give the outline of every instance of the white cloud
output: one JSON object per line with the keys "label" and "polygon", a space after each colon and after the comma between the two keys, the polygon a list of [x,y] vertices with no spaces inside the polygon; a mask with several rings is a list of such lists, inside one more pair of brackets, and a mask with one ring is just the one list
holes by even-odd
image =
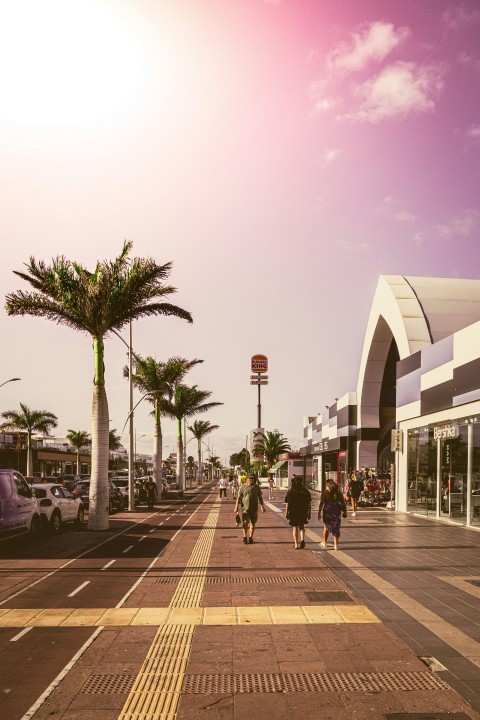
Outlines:
{"label": "white cloud", "polygon": [[373,61],[383,61],[387,55],[410,35],[410,30],[405,27],[394,28],[394,24],[376,21],[361,29],[361,32],[352,34],[350,42],[343,43],[330,54],[327,59],[327,64],[334,69],[347,72],[353,72],[361,70]]}
{"label": "white cloud", "polygon": [[402,223],[407,222],[412,222],[416,219],[415,215],[405,210],[402,210],[397,212],[392,215],[393,219],[397,221]]}
{"label": "white cloud", "polygon": [[465,132],[465,137],[467,141],[468,145],[480,145],[480,123],[472,124]]}
{"label": "white cloud", "polygon": [[463,50],[458,57],[458,62],[462,65],[475,71],[480,72],[480,58],[477,56],[469,54]]}
{"label": "white cloud", "polygon": [[457,32],[464,27],[470,26],[475,23],[480,21],[480,9],[468,9],[462,4],[457,6],[449,8],[443,12],[442,19],[447,29],[453,31]]}
{"label": "white cloud", "polygon": [[341,150],[337,148],[326,148],[324,151],[323,155],[323,159],[326,164],[330,163],[336,159],[339,155],[341,152]]}
{"label": "white cloud", "polygon": [[341,119],[365,121],[374,123],[386,119],[397,117],[404,117],[409,114],[431,112],[435,109],[435,99],[443,88],[443,80],[444,68],[438,65],[421,65],[411,62],[398,62],[384,68],[377,76],[358,86],[355,91],[355,96],[359,103],[359,108],[341,117]]}
{"label": "white cloud", "polygon": [[391,196],[386,196],[383,201],[383,205],[379,208],[378,212],[399,223],[412,222],[417,219],[415,215],[402,207],[402,201]]}
{"label": "white cloud", "polygon": [[362,255],[371,252],[371,245],[364,242],[356,244],[349,243],[346,241],[340,241],[339,246],[349,253],[353,253]]}
{"label": "white cloud", "polygon": [[326,97],[316,101],[314,105],[314,110],[318,112],[327,112],[331,110],[338,105],[339,101],[333,98],[326,98]]}
{"label": "white cloud", "polygon": [[467,209],[457,215],[451,218],[444,224],[437,225],[434,231],[435,236],[440,239],[449,239],[455,237],[469,237],[477,223],[479,214],[477,210]]}

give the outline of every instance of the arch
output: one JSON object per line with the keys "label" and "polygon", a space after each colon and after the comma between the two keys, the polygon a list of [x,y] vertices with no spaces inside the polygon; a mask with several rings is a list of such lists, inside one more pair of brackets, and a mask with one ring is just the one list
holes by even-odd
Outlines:
{"label": "arch", "polygon": [[392,356],[392,344],[397,357],[401,360],[431,344],[432,339],[428,321],[414,289],[408,280],[402,276],[381,276],[374,296],[366,331],[361,360],[357,388],[358,413],[357,426],[358,439],[357,448],[357,467],[365,466],[377,467],[377,450],[382,431],[380,417],[382,387],[386,371],[388,358]]}

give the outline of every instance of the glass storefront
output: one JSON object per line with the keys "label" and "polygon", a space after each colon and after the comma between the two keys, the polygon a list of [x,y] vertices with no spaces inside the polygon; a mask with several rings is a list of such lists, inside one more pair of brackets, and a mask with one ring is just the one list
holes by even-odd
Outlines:
{"label": "glass storefront", "polygon": [[442,423],[431,424],[408,431],[408,446],[407,463],[408,471],[407,494],[407,511],[447,518],[462,524],[480,525],[480,418],[475,416]]}

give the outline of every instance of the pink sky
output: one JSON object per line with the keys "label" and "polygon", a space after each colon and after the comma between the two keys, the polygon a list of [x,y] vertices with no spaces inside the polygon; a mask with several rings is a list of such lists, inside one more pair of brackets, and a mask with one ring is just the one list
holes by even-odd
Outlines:
{"label": "pink sky", "polygon": [[[174,301],[193,312],[194,326],[171,319],[139,321],[134,328],[135,349],[142,355],[200,357],[206,361],[190,378],[226,404],[207,417],[222,428],[211,439],[222,460],[243,446],[247,432],[256,424],[256,390],[249,385],[250,355],[264,352],[270,359],[270,385],[263,390],[263,425],[283,431],[295,446],[302,436],[302,416],[318,412],[343,393],[355,389],[362,342],[374,290],[380,273],[479,278],[480,8],[475,0],[456,2],[437,0],[162,0],[19,1],[0,5],[0,57],[2,96],[0,111],[2,265],[0,270],[3,295],[22,285],[12,272],[32,255],[47,260],[60,253],[88,264],[117,255],[125,237],[134,240],[134,254],[174,262],[171,282],[179,289]],[[10,318],[0,313],[2,352],[0,381],[16,375],[23,380],[1,388],[0,410],[16,408],[20,401],[58,414],[60,435],[68,428],[89,429],[92,363],[90,339],[42,320]],[[123,346],[113,337],[106,348],[111,426],[122,429],[128,410],[128,393],[121,371],[125,359]],[[152,438],[147,407],[137,412],[138,451],[148,452]],[[174,423],[165,420],[166,446],[174,444]]]}

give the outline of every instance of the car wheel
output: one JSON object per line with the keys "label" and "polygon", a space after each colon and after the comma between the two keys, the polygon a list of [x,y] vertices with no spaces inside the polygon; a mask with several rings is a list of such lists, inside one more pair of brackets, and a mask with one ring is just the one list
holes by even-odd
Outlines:
{"label": "car wheel", "polygon": [[82,507],[80,507],[78,511],[77,518],[77,520],[76,521],[78,525],[81,525],[84,521],[84,508]]}
{"label": "car wheel", "polygon": [[62,524],[61,516],[59,512],[55,511],[52,516],[51,521],[50,519],[51,528],[53,533],[57,534],[60,532]]}
{"label": "car wheel", "polygon": [[41,525],[40,520],[38,516],[34,516],[32,519],[30,527],[30,533],[31,537],[36,539],[40,535]]}

